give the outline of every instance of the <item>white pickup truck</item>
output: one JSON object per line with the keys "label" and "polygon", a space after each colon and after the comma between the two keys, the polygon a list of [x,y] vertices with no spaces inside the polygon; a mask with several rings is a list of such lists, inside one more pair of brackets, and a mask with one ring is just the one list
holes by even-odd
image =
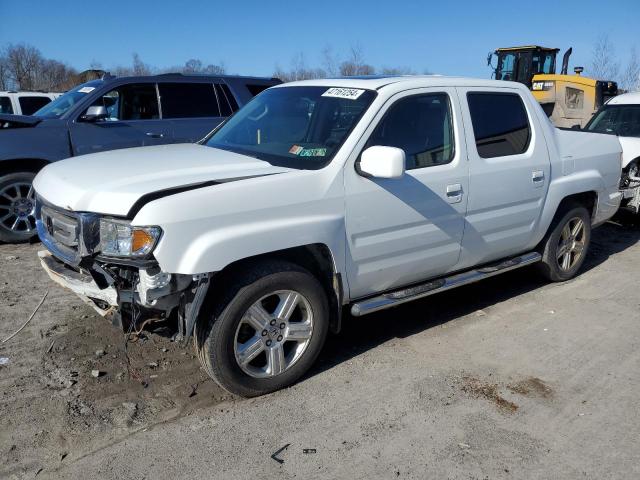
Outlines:
{"label": "white pickup truck", "polygon": [[331,79],[291,83],[266,90],[197,144],[169,145],[107,152],[69,159],[45,167],[35,179],[38,233],[48,251],[40,252],[41,262],[51,278],[72,290],[130,332],[149,319],[177,321],[179,333],[187,340],[192,334],[204,368],[224,388],[241,396],[255,396],[290,385],[306,372],[319,354],[329,330],[339,332],[343,313],[348,306],[352,315],[360,316],[534,263],[552,281],[570,280],[582,266],[589,244],[591,228],[609,219],[620,205],[621,146],[615,136],[555,129],[528,90],[518,83],[442,77],[394,77],[363,79]]}

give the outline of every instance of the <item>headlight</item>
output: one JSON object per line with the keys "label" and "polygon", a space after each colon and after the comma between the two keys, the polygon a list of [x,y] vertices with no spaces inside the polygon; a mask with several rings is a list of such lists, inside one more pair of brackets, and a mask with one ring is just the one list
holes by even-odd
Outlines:
{"label": "headlight", "polygon": [[153,226],[145,227],[131,226],[129,222],[121,220],[109,219],[100,219],[100,250],[102,254],[107,256],[128,257],[144,257],[152,251],[156,244],[162,232],[160,228]]}
{"label": "headlight", "polygon": [[552,81],[537,81],[532,83],[532,90],[535,91],[546,91],[550,90],[555,87],[554,86],[554,82]]}

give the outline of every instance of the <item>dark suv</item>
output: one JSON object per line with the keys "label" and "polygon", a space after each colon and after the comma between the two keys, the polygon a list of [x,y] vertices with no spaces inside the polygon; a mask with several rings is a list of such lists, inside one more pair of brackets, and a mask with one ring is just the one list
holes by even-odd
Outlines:
{"label": "dark suv", "polygon": [[29,240],[35,233],[34,205],[31,183],[37,172],[49,163],[69,157],[107,150],[152,145],[196,142],[262,90],[282,82],[276,79],[249,77],[165,74],[153,76],[116,78],[109,76],[77,86],[30,116],[0,115],[0,241],[11,243]]}

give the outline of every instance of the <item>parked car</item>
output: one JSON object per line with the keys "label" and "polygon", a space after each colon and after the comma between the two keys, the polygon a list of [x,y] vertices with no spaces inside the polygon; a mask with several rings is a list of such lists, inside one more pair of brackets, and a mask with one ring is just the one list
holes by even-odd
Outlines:
{"label": "parked car", "polygon": [[0,115],[0,241],[8,242],[28,241],[35,233],[34,202],[30,186],[35,174],[45,165],[68,157],[136,146],[196,142],[259,92],[281,82],[276,79],[248,77],[166,74],[154,76],[117,78],[109,76],[80,85],[35,112],[32,116]]}
{"label": "parked car", "polygon": [[96,154],[49,165],[36,176],[38,234],[48,250],[40,252],[42,264],[52,279],[74,291],[125,329],[137,328],[147,319],[177,318],[181,335],[187,339],[193,334],[203,367],[223,388],[243,396],[260,395],[292,384],[311,367],[322,347],[328,331],[340,331],[343,306],[357,317],[534,263],[550,281],[565,281],[578,273],[589,247],[592,227],[603,223],[618,209],[621,153],[619,141],[613,136],[555,129],[525,86],[497,81],[438,77],[393,77],[369,79],[331,79],[296,82],[266,90],[199,144],[140,148]]}
{"label": "parked car", "polygon": [[50,92],[15,91],[0,91],[0,114],[32,115],[35,112],[63,94],[60,93]]}
{"label": "parked car", "polygon": [[621,143],[623,152],[621,187],[624,195],[622,206],[636,213],[640,213],[640,92],[622,94],[613,98],[597,111],[585,127],[586,131],[616,135]]}

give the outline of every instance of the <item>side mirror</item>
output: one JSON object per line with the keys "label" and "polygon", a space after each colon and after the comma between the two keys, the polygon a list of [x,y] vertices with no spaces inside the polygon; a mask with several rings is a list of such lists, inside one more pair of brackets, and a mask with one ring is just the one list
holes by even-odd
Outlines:
{"label": "side mirror", "polygon": [[571,126],[571,130],[581,130],[581,125],[579,124],[575,124]]}
{"label": "side mirror", "polygon": [[404,175],[406,158],[404,150],[399,148],[384,146],[372,146],[362,152],[359,167],[359,171],[366,176],[370,176],[375,178],[396,179],[400,178]]}
{"label": "side mirror", "polygon": [[106,107],[102,106],[90,106],[87,110],[83,116],[82,114],[81,120],[88,122],[94,122],[106,119],[109,116]]}

